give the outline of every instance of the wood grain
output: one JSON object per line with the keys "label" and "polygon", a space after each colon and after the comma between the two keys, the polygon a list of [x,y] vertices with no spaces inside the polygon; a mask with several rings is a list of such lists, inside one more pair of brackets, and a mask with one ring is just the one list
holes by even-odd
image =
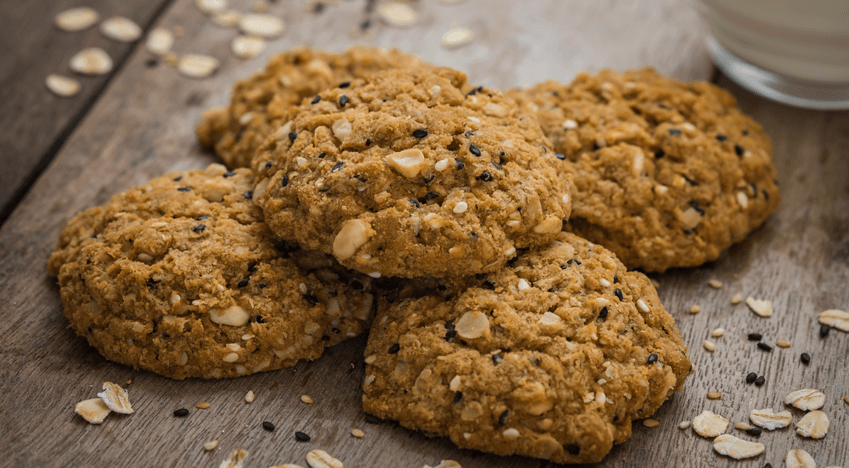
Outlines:
{"label": "wood grain", "polygon": [[[225,102],[232,82],[260,67],[270,54],[302,43],[339,52],[353,42],[348,32],[370,16],[361,0],[329,4],[320,15],[309,11],[304,3],[290,1],[271,8],[288,20],[288,31],[261,57],[245,62],[230,56],[227,46],[236,32],[208,24],[188,0],[178,0],[158,23],[183,26],[187,35],[175,46],[179,52],[207,52],[224,60],[216,77],[198,82],[180,77],[169,67],[146,68],[144,51],[135,51],[0,232],[0,373],[0,428],[5,435],[3,466],[217,466],[229,451],[238,446],[250,451],[246,468],[296,462],[305,467],[304,454],[314,448],[324,449],[352,467],[416,467],[454,458],[465,467],[546,467],[548,462],[519,457],[499,457],[457,448],[446,439],[431,439],[388,422],[367,424],[360,405],[364,336],[328,350],[322,359],[279,371],[225,381],[175,381],[107,362],[66,326],[55,281],[46,275],[45,262],[61,228],[71,215],[116,193],[168,171],[202,167],[213,160],[197,148],[192,131],[204,107]],[[824,341],[818,337],[815,316],[822,309],[849,305],[849,113],[807,112],[765,102],[724,81],[775,140],[775,154],[785,203],[764,227],[709,266],[658,275],[661,299],[676,319],[697,367],[684,392],[662,407],[656,416],[662,425],[651,430],[635,423],[633,439],[613,449],[604,466],[760,467],[769,460],[777,468],[789,448],[804,448],[815,456],[821,467],[848,461],[846,437],[847,413],[849,336],[834,330]],[[550,77],[568,81],[579,69],[622,68],[650,65],[682,79],[707,79],[713,69],[700,42],[704,29],[691,10],[672,0],[648,3],[557,1],[526,2],[470,0],[461,4],[417,3],[421,23],[405,31],[385,27],[372,18],[375,33],[366,43],[398,46],[425,59],[467,71],[473,81],[495,86],[527,85]],[[731,462],[714,454],[708,441],[675,426],[708,407],[737,422],[752,408],[782,409],[786,392],[817,386],[829,396],[824,410],[832,420],[831,433],[820,441],[802,440],[790,428],[761,436],[768,452],[753,461]],[[111,415],[102,426],[90,426],[72,412],[75,403],[94,396],[103,381],[128,381],[136,413],[128,416]],[[464,49],[444,51],[438,45],[441,34],[455,24],[474,28],[478,40]],[[728,301],[735,292],[773,300],[775,316],[765,320]],[[769,342],[787,338],[794,346],[765,353],[743,338],[746,332],[761,331]],[[711,355],[699,343],[718,325],[728,330]],[[767,375],[767,384],[759,388],[742,384],[749,370]],[[800,366],[797,355],[804,350],[813,355],[810,367]],[[203,443],[216,438],[221,443],[214,452],[203,452]],[[183,406],[192,412],[186,419],[173,418],[172,411]],[[705,286],[710,277],[726,283],[719,291]],[[295,442],[295,430],[312,435],[309,443]],[[706,401],[707,391],[723,391],[722,400]],[[356,426],[367,433],[360,441],[349,434]],[[260,427],[266,419],[278,427],[271,434]],[[243,402],[248,389],[257,393],[253,404]],[[695,302],[703,306],[700,315],[686,312]],[[298,399],[308,393],[316,402],[308,406]],[[210,401],[209,410],[193,409],[199,401]]]}
{"label": "wood grain", "polygon": [[[0,224],[6,219],[25,188],[56,152],[64,139],[76,125],[108,82],[111,76],[87,77],[73,74],[68,67],[69,58],[84,47],[101,47],[108,52],[117,68],[133,49],[134,45],[109,40],[100,34],[96,26],[82,32],[64,32],[53,26],[54,15],[69,8],[80,6],[77,0],[38,0],[23,2],[9,0],[0,2],[0,152]],[[126,16],[144,27],[153,20],[169,0],[128,0],[117,2],[106,0],[90,0],[84,3],[99,12],[102,20],[117,15]],[[44,81],[51,72],[75,77],[82,85],[81,92],[70,98],[58,97],[47,90]]]}

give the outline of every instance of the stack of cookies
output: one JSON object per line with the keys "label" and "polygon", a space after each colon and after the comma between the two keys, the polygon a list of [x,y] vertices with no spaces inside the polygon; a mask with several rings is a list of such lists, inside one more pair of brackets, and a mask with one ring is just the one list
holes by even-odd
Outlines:
{"label": "stack of cookies", "polygon": [[739,111],[728,93],[706,83],[679,83],[647,70],[579,76],[569,85],[548,82],[526,90],[499,91],[470,84],[463,73],[426,64],[402,53],[357,47],[338,55],[301,48],[275,56],[264,71],[236,85],[230,107],[207,111],[197,136],[228,165],[162,176],[75,216],[64,230],[48,267],[59,279],[66,314],[73,328],[108,359],[174,377],[224,378],[290,366],[370,327],[363,401],[366,412],[433,435],[449,436],[457,445],[500,454],[520,454],[564,463],[595,462],[630,436],[632,420],[650,417],[673,392],[681,390],[691,366],[677,329],[647,276],[627,268],[658,271],[708,262],[760,225],[779,203],[769,140],[759,125]]}

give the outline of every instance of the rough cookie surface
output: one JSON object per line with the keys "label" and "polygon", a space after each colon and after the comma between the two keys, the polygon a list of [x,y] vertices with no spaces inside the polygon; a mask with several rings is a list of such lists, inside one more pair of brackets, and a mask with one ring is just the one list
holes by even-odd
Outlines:
{"label": "rough cookie surface", "polygon": [[661,272],[672,267],[692,267],[716,259],[723,250],[742,240],[778,207],[780,198],[771,152],[771,142],[759,124],[740,111],[730,93],[706,82],[684,83],[660,76],[650,68],[622,73],[604,71],[594,76],[580,74],[569,86],[550,81],[526,90],[507,93],[536,113],[544,131],[554,144],[555,151],[566,157],[560,168],[573,177],[576,187],[573,203],[573,213],[568,229],[613,251],[628,267]]}
{"label": "rough cookie surface", "polygon": [[237,82],[233,89],[230,105],[225,108],[217,108],[207,111],[196,131],[201,146],[213,148],[229,168],[249,167],[257,149],[269,134],[277,128],[291,107],[299,105],[305,98],[312,99],[319,91],[376,71],[422,65],[417,57],[398,52],[359,46],[352,48],[341,54],[334,54],[302,47],[274,56],[262,71],[247,79]]}
{"label": "rough cookie surface", "polygon": [[270,136],[254,160],[256,202],[263,207],[268,224],[280,237],[294,241],[307,248],[332,253],[344,266],[376,276],[468,275],[497,269],[515,255],[516,249],[542,244],[556,238],[570,210],[571,180],[558,177],[553,164],[558,163],[534,119],[522,119],[515,104],[497,91],[468,86],[465,74],[448,69],[431,67],[389,72],[353,81],[349,87],[328,89],[296,109],[291,120]]}
{"label": "rough cookie surface", "polygon": [[373,311],[369,277],[344,270],[329,255],[305,251],[277,239],[262,221],[261,211],[251,202],[252,173],[244,168],[231,173],[217,163],[202,171],[175,172],[114,196],[107,204],[87,210],[73,218],[63,230],[48,266],[50,273],[58,276],[66,315],[73,329],[108,359],[178,379],[189,377],[213,378],[232,377],[294,365],[299,359],[316,359],[325,348],[364,331]]}
{"label": "rough cookie surface", "polygon": [[424,282],[381,297],[365,354],[364,409],[370,414],[399,421],[403,426],[450,437],[456,445],[504,455],[517,454],[548,459],[558,463],[599,462],[613,446],[630,438],[632,420],[651,416],[674,391],[681,390],[691,366],[673,319],[665,310],[648,278],[638,272],[628,272],[610,251],[564,231],[554,243],[524,252],[498,272],[435,286]]}

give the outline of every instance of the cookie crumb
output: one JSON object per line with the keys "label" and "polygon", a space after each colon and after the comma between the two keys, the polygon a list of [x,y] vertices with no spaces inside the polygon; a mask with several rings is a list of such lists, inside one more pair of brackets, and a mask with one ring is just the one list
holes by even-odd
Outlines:
{"label": "cookie crumb", "polygon": [[204,450],[207,451],[211,451],[215,449],[218,445],[218,440],[213,440],[206,442],[203,446]]}
{"label": "cookie crumb", "polygon": [[659,421],[652,419],[646,419],[642,422],[645,427],[653,428],[656,427],[660,425]]}
{"label": "cookie crumb", "polygon": [[715,279],[711,279],[707,282],[709,286],[715,289],[719,289],[721,288],[723,284],[721,281]]}
{"label": "cookie crumb", "polygon": [[351,433],[353,437],[359,438],[363,438],[365,434],[362,430],[358,429],[354,428],[356,429],[352,429]]}
{"label": "cookie crumb", "polygon": [[254,392],[252,391],[248,391],[245,396],[244,398],[247,403],[251,403],[254,401],[255,397]]}

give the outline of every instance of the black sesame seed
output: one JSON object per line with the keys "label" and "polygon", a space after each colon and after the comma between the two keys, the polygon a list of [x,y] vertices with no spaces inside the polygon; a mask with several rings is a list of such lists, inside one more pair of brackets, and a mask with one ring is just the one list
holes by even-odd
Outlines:
{"label": "black sesame seed", "polygon": [[456,165],[456,169],[459,170],[461,170],[465,168],[465,163],[460,160],[459,158],[455,158]]}
{"label": "black sesame seed", "polygon": [[248,268],[248,272],[251,273],[255,272],[257,270],[257,266],[255,262],[254,262],[250,264]]}
{"label": "black sesame seed", "polygon": [[452,319],[445,322],[444,327],[447,330],[455,330],[454,319]]}
{"label": "black sesame seed", "polygon": [[291,132],[288,134],[288,138],[289,138],[291,142],[294,142],[297,136],[296,132]]}
{"label": "black sesame seed", "polygon": [[481,173],[477,178],[482,181],[490,181],[492,180],[492,176],[491,175],[488,171],[485,171]]}
{"label": "black sesame seed", "polygon": [[770,463],[766,463],[763,468],[773,468],[773,467]]}
{"label": "black sesame seed", "polygon": [[189,410],[184,408],[181,408],[174,411],[173,414],[176,417],[185,417],[189,415]]}
{"label": "black sesame seed", "polygon": [[326,152],[321,153],[318,157],[320,159],[324,158],[325,156],[326,158]]}
{"label": "black sesame seed", "polygon": [[495,289],[495,282],[494,282],[490,280],[484,280],[483,283],[484,287],[488,289],[493,290]]}
{"label": "black sesame seed", "polygon": [[345,106],[349,101],[349,99],[347,95],[342,95],[339,100],[339,104],[341,107],[345,107]]}
{"label": "black sesame seed", "polygon": [[453,400],[452,404],[457,404],[461,401],[463,396],[462,392],[457,392],[454,397]]}
{"label": "black sesame seed", "polygon": [[657,150],[654,154],[655,158],[659,159],[664,157],[665,155],[665,154],[664,150],[660,149],[661,150]]}
{"label": "black sesame seed", "polygon": [[565,448],[569,454],[576,456],[580,453],[580,447],[577,445],[573,444],[569,444],[565,446]]}
{"label": "black sesame seed", "polygon": [[428,135],[428,131],[424,129],[417,129],[413,131],[413,136],[420,139],[425,137]]}
{"label": "black sesame seed", "polygon": [[744,431],[748,434],[754,436],[760,436],[762,433],[762,429],[758,427],[752,427]]}
{"label": "black sesame seed", "polygon": [[209,218],[209,215],[202,215],[194,219],[198,220],[196,221],[201,221]]}
{"label": "black sesame seed", "polygon": [[765,377],[763,376],[758,376],[758,378],[754,381],[755,385],[759,387],[765,384]]}
{"label": "black sesame seed", "polygon": [[705,212],[699,205],[700,204],[696,201],[694,200],[689,202],[690,206],[701,215],[704,216]]}
{"label": "black sesame seed", "polygon": [[623,300],[623,294],[621,290],[622,289],[616,288],[614,291],[615,296],[621,301]]}
{"label": "black sesame seed", "polygon": [[243,288],[249,284],[249,282],[250,278],[245,278],[243,279],[237,283],[237,287],[239,288]]}
{"label": "black sesame seed", "polygon": [[262,426],[266,431],[273,432],[275,429],[275,425],[272,423],[267,421],[263,421],[265,422],[262,422]]}
{"label": "black sesame seed", "polygon": [[247,191],[243,193],[243,197],[249,200],[252,199],[253,195],[253,192],[251,191]]}
{"label": "black sesame seed", "polygon": [[656,353],[651,353],[648,358],[647,360],[648,364],[652,364],[658,361],[658,357]]}
{"label": "black sesame seed", "polygon": [[150,68],[157,66],[159,62],[158,61],[158,60],[152,58],[145,61],[145,65]]}
{"label": "black sesame seed", "polygon": [[499,417],[499,418],[498,422],[500,426],[504,426],[509,415],[509,410],[505,410]]}
{"label": "black sesame seed", "polygon": [[498,162],[492,161],[491,160],[491,165],[497,169],[498,170],[503,170],[502,164]]}
{"label": "black sesame seed", "polygon": [[236,172],[230,171],[226,172],[223,175],[224,178],[228,178],[236,175]]}
{"label": "black sesame seed", "polygon": [[668,130],[668,132],[669,134],[674,136],[679,135],[682,133],[680,129],[674,128],[672,128]]}
{"label": "black sesame seed", "polygon": [[424,199],[427,200],[425,201],[433,199],[438,198],[439,194],[436,192],[429,192],[425,195]]}
{"label": "black sesame seed", "polygon": [[311,437],[309,435],[305,433],[300,431],[296,431],[295,434],[296,440],[303,442],[305,442],[310,441]]}
{"label": "black sesame seed", "polygon": [[270,161],[265,163],[265,168],[267,169],[272,167],[273,165],[274,164]]}
{"label": "black sesame seed", "polygon": [[324,335],[321,337],[321,341],[329,341],[330,339],[330,337],[326,335]]}
{"label": "black sesame seed", "polygon": [[154,280],[151,276],[147,281],[147,285],[148,289],[152,289],[158,284],[162,281],[160,280]]}
{"label": "black sesame seed", "polygon": [[748,340],[751,341],[760,341],[762,338],[762,334],[758,333],[749,333],[748,336]]}
{"label": "black sesame seed", "polygon": [[735,152],[737,156],[741,156],[745,153],[745,149],[741,146],[739,144],[735,144],[734,149]]}
{"label": "black sesame seed", "polygon": [[800,359],[801,361],[804,365],[808,365],[810,362],[811,358],[809,354],[807,353],[803,353],[800,355]]}
{"label": "black sesame seed", "polygon": [[196,226],[191,229],[195,232],[202,232],[206,229],[206,225],[201,224],[201,225]]}
{"label": "black sesame seed", "polygon": [[495,365],[496,365],[502,361],[503,359],[500,355],[496,354],[493,354],[492,356],[492,360]]}
{"label": "black sesame seed", "polygon": [[721,142],[727,140],[727,136],[723,134],[717,134],[716,137],[717,140]]}
{"label": "black sesame seed", "polygon": [[351,82],[350,81],[346,81],[339,84],[338,87],[344,89],[344,88],[348,88],[351,84]]}
{"label": "black sesame seed", "polygon": [[603,320],[607,317],[609,312],[607,307],[603,307],[599,313],[598,318],[598,319]]}
{"label": "black sesame seed", "polygon": [[179,176],[175,178],[174,177],[173,181],[181,181],[183,177],[184,176]]}
{"label": "black sesame seed", "polygon": [[754,382],[757,378],[758,377],[757,374],[752,372],[752,373],[747,374],[745,381],[750,384]]}
{"label": "black sesame seed", "polygon": [[341,333],[341,330],[335,327],[330,330],[335,334],[337,334],[337,335]]}
{"label": "black sesame seed", "polygon": [[691,185],[694,186],[699,186],[700,184],[694,180],[684,177],[685,181]]}
{"label": "black sesame seed", "polygon": [[267,287],[267,284],[263,282],[262,282],[258,284],[258,288],[261,289],[263,289]]}
{"label": "black sesame seed", "polygon": [[454,338],[457,334],[456,330],[450,330],[446,332],[445,337],[444,336],[445,341],[449,341]]}
{"label": "black sesame seed", "polygon": [[819,333],[820,337],[824,338],[829,334],[831,327],[825,324],[821,324],[820,327]]}
{"label": "black sesame seed", "polygon": [[365,422],[369,424],[379,424],[383,421],[382,420],[372,415],[366,413],[365,418]]}
{"label": "black sesame seed", "polygon": [[339,171],[344,165],[344,162],[340,161],[341,162],[337,162],[332,168],[331,171],[332,173],[335,172]]}
{"label": "black sesame seed", "polygon": [[421,206],[420,204],[417,200],[413,199],[408,199],[408,202],[413,206],[417,208],[418,208]]}
{"label": "black sesame seed", "polygon": [[182,192],[190,192],[191,190],[191,188],[189,187],[181,187],[177,188],[177,191]]}
{"label": "black sesame seed", "polygon": [[435,175],[431,175],[427,177],[424,177],[423,179],[426,184],[427,184],[431,182],[435,177]]}
{"label": "black sesame seed", "polygon": [[371,24],[371,22],[370,20],[366,20],[362,22],[360,26],[361,30],[365,30],[369,28]]}
{"label": "black sesame seed", "polygon": [[554,153],[555,157],[560,160],[565,160],[565,154],[561,153]]}
{"label": "black sesame seed", "polygon": [[388,353],[389,354],[394,354],[398,353],[400,349],[400,345],[399,343],[395,343],[389,348]]}
{"label": "black sesame seed", "polygon": [[287,186],[289,182],[289,178],[288,174],[284,174],[281,180],[281,185],[282,187],[286,187]]}
{"label": "black sesame seed", "polygon": [[767,344],[762,342],[758,342],[757,345],[758,348],[765,351],[769,352],[773,349],[772,348],[771,346]]}
{"label": "black sesame seed", "polygon": [[262,316],[256,316],[255,320],[256,322],[257,323],[261,323],[259,324],[265,323],[265,322]]}
{"label": "black sesame seed", "polygon": [[313,306],[317,305],[318,301],[318,300],[314,295],[308,294],[304,294],[303,297],[309,304]]}
{"label": "black sesame seed", "polygon": [[321,97],[319,94],[312,99],[311,104],[316,104],[321,101]]}
{"label": "black sesame seed", "polygon": [[475,145],[470,143],[469,150],[473,155],[480,157],[481,156],[481,152],[479,148]]}

